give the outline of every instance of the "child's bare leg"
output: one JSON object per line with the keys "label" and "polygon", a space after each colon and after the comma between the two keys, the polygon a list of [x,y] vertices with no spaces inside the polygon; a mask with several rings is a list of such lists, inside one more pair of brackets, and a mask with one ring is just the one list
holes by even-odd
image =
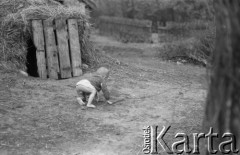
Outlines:
{"label": "child's bare leg", "polygon": [[89,101],[88,100],[89,93],[87,93],[83,92],[83,99],[84,103],[85,101]]}
{"label": "child's bare leg", "polygon": [[95,105],[92,104],[92,102],[97,92],[96,90],[93,90],[90,95],[88,100],[87,107],[95,108]]}
{"label": "child's bare leg", "polygon": [[77,96],[77,100],[80,105],[85,105],[85,104],[82,99],[83,98],[78,97]]}
{"label": "child's bare leg", "polygon": [[80,105],[85,105],[85,103],[83,101],[83,92],[80,90],[78,89],[76,90],[78,95],[77,100]]}
{"label": "child's bare leg", "polygon": [[99,102],[99,93],[97,91],[96,96],[96,101]]}
{"label": "child's bare leg", "polygon": [[[87,107],[90,107],[95,108],[95,107],[92,103],[93,100],[97,92],[97,90],[93,87],[95,86],[92,86],[90,82],[86,80],[85,81],[83,80],[79,82],[77,86],[77,90],[78,90],[83,93],[80,95],[85,96],[82,94],[90,94],[87,105]],[[82,98],[83,100],[83,97]]]}

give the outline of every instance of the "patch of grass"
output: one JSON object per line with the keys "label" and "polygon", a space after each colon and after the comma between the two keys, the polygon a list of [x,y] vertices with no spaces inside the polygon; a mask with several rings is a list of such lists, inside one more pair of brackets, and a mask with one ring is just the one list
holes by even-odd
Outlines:
{"label": "patch of grass", "polygon": [[211,63],[211,56],[213,52],[214,48],[215,38],[216,31],[215,33],[215,25],[212,23],[207,23],[197,24],[189,23],[188,26],[184,27],[184,25],[177,25],[175,24],[171,25],[168,31],[165,35],[165,40],[169,40],[164,45],[162,49],[160,50],[159,55],[161,57],[168,60],[175,59],[175,61],[177,57],[184,57],[188,60],[193,60],[197,62],[206,66],[207,65]]}
{"label": "patch of grass", "polygon": [[100,33],[104,35],[111,36],[122,42],[126,43],[131,42],[135,42],[139,43],[146,42],[151,42],[151,29],[150,31],[151,25],[151,21],[145,20],[141,20],[126,18],[118,17],[114,17],[102,16],[100,19],[99,27]]}

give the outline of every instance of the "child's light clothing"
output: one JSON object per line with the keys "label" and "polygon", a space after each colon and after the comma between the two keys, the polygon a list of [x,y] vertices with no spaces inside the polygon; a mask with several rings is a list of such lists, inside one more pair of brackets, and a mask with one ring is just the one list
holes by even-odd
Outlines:
{"label": "child's light clothing", "polygon": [[91,74],[87,74],[82,76],[80,81],[76,83],[76,89],[78,94],[78,98],[77,99],[80,105],[86,104],[82,101],[85,100],[86,102],[86,96],[89,95],[89,98],[87,106],[90,107],[95,107],[92,103],[94,97],[97,95],[98,98],[97,92],[102,91],[104,96],[108,103],[109,102],[110,104],[110,101],[108,101],[110,98],[110,94],[107,87],[105,79],[105,77],[108,77],[108,72],[105,73],[105,69],[104,68],[102,69],[101,67],[100,72],[101,73],[96,72]]}
{"label": "child's light clothing", "polygon": [[89,81],[85,79],[80,81],[75,85],[78,87],[86,87],[90,89],[95,89],[95,87],[89,82],[91,81]]}
{"label": "child's light clothing", "polygon": [[88,80],[85,79],[80,81],[76,84],[76,89],[78,96],[78,98],[77,99],[79,104],[81,105],[85,105],[86,104],[82,101],[86,101],[86,99],[87,101],[86,96],[92,93],[96,93],[97,92],[95,88]]}
{"label": "child's light clothing", "polygon": [[[80,78],[83,80],[81,80],[76,84],[78,85],[80,83],[89,85],[91,84],[96,90],[98,92],[102,90],[104,96],[106,100],[109,100],[110,98],[110,94],[107,87],[106,82],[104,78],[102,78],[102,76],[96,73],[92,73],[94,74],[86,75],[84,75]],[[89,81],[90,83],[90,84],[87,82],[85,80]]]}
{"label": "child's light clothing", "polygon": [[85,79],[80,81],[76,84],[76,89],[78,96],[79,97],[80,97],[82,101],[80,101],[79,100],[80,104],[84,104],[81,102],[84,101],[86,101],[86,96],[94,92],[96,92],[96,90],[94,86],[89,82],[91,81],[89,81]]}

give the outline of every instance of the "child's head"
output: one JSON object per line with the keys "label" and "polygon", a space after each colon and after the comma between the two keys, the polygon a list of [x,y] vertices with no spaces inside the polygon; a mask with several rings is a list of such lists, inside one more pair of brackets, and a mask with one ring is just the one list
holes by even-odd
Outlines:
{"label": "child's head", "polygon": [[104,67],[100,67],[96,72],[102,76],[104,78],[108,78],[109,74],[109,70],[108,69]]}

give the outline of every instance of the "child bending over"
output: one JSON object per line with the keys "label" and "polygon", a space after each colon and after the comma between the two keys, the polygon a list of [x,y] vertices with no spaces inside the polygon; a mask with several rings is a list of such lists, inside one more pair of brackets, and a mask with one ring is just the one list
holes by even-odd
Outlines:
{"label": "child bending over", "polygon": [[97,103],[99,99],[98,92],[102,91],[106,100],[107,100],[107,103],[112,104],[112,103],[110,100],[109,102],[110,96],[109,92],[107,88],[106,81],[109,75],[109,71],[107,68],[103,67],[100,67],[96,72],[89,75],[83,75],[82,80],[78,81],[76,85],[76,89],[78,96],[77,100],[80,105],[84,105],[86,104],[82,101],[86,101],[87,94],[88,96],[89,94],[89,98],[87,103],[87,107],[95,108],[95,105],[92,104],[94,98],[97,97]]}

